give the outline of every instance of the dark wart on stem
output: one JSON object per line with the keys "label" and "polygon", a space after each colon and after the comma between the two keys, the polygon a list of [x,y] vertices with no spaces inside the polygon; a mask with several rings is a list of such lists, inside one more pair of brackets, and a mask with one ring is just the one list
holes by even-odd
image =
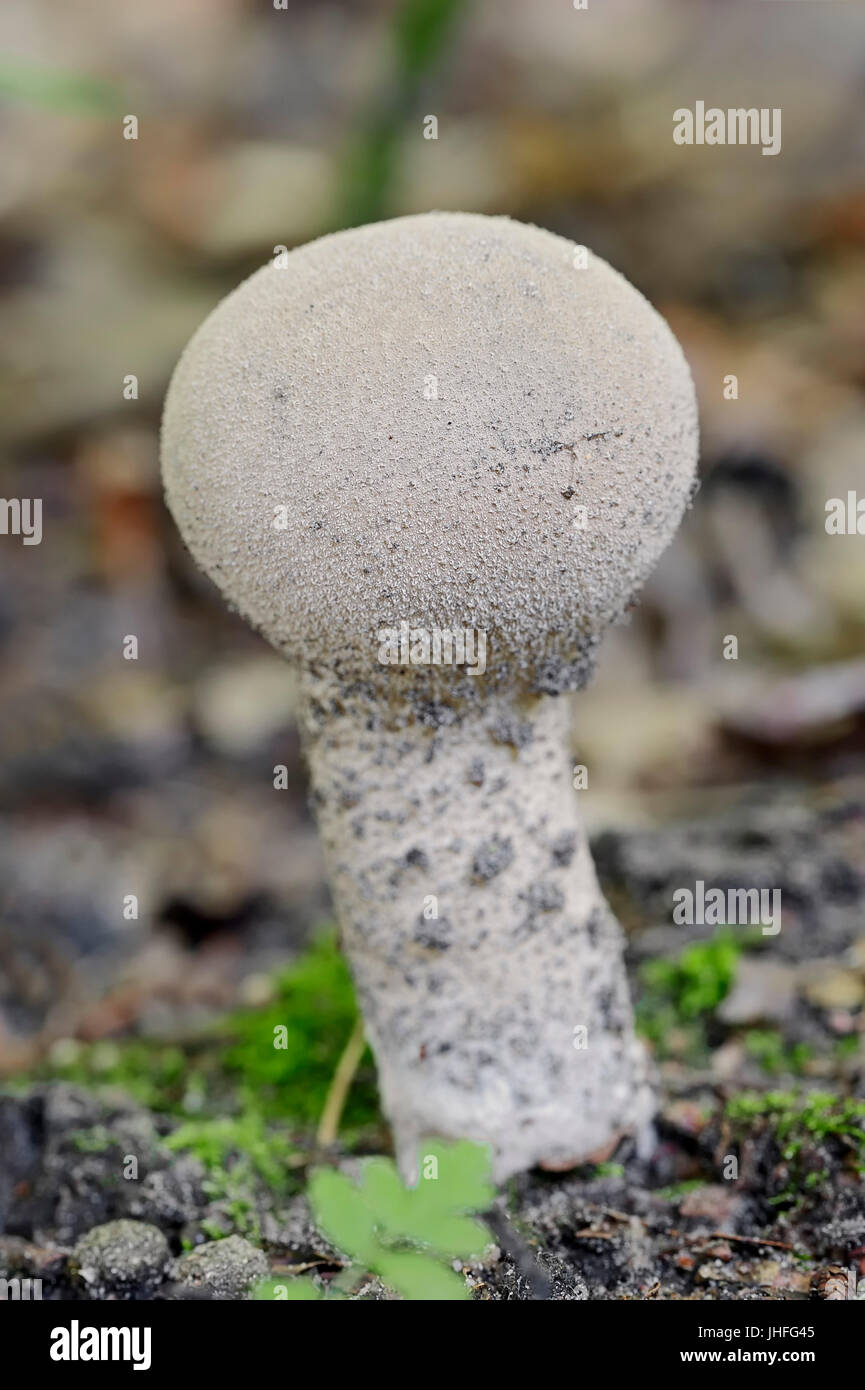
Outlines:
{"label": "dark wart on stem", "polygon": [[163,425],[163,468],[168,504],[194,558],[247,620],[300,669],[304,698],[303,734],[331,885],[402,1167],[411,1173],[418,1141],[429,1133],[488,1141],[498,1179],[535,1163],[561,1167],[610,1149],[621,1134],[644,1129],[653,1109],[644,1055],[634,1031],[618,925],[600,894],[571,782],[566,694],[587,683],[602,631],[620,616],[678,527],[694,476],[698,440],[694,391],[685,359],[664,321],[637,291],[606,263],[548,232],[498,217],[427,213],[327,236],[258,271],[219,305],[190,341],[170,384]]}

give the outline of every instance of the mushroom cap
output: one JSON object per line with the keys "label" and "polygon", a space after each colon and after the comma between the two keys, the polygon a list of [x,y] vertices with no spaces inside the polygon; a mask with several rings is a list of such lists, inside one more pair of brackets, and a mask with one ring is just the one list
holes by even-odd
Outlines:
{"label": "mushroom cap", "polygon": [[195,560],[249,622],[290,658],[349,682],[381,677],[381,631],[400,627],[486,632],[488,676],[551,692],[582,684],[591,651],[604,627],[622,612],[677,528],[692,487],[698,447],[694,389],[685,359],[665,321],[621,275],[590,252],[580,267],[573,242],[505,217],[430,212],[327,235],[260,269],[221,302],[192,337],[173,375],[163,416],[162,457],[167,502]]}

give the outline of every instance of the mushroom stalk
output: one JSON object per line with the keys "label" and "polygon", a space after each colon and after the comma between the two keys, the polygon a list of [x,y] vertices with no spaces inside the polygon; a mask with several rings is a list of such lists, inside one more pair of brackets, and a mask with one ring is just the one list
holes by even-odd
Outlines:
{"label": "mushroom stalk", "polygon": [[308,677],[304,739],[332,891],[376,1060],[385,1111],[392,1124],[401,1168],[411,1174],[419,1140],[428,1135],[468,1136],[492,1144],[498,1178],[536,1163],[563,1167],[611,1149],[622,1134],[646,1126],[652,1109],[644,1052],[634,1034],[620,928],[600,892],[577,804],[568,752],[569,701],[545,695],[518,702],[499,693],[440,729],[414,722],[388,727],[378,701],[333,699],[326,679]]}

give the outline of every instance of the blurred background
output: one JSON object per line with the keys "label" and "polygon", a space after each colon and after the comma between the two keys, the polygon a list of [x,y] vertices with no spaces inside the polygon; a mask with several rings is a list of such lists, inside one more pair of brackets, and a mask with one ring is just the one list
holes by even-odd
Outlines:
{"label": "blurred background", "polygon": [[[294,724],[292,673],[225,606],[187,558],[161,501],[158,425],[167,379],[186,340],[219,298],[275,252],[339,227],[430,208],[507,213],[588,245],[622,271],[669,318],[695,374],[702,422],[701,490],[627,626],[608,635],[594,685],[574,701],[574,758],[590,769],[583,800],[606,890],[632,935],[633,962],[683,948],[683,929],[669,927],[670,886],[705,881],[784,889],[785,930],[746,978],[715,1042],[727,1075],[760,1062],[760,1044],[784,1068],[794,1045],[819,1073],[822,1045],[847,1040],[860,1057],[865,976],[865,536],[826,534],[826,502],[865,485],[865,6],[840,0],[593,0],[581,11],[568,0],[260,0],[82,0],[62,6],[7,0],[1,14],[0,110],[4,174],[0,191],[0,417],[4,439],[2,496],[43,498],[42,545],[0,535],[0,1071],[69,1066],[79,1047],[121,1039],[188,1040],[230,1009],[267,1006],[274,976],[330,913]],[[783,109],[783,148],[676,146],[672,112],[695,104]],[[123,659],[126,635],[138,636],[138,660]],[[438,139],[423,139],[426,116],[437,116]],[[127,116],[138,117],[138,139],[123,138]],[[287,789],[274,789],[274,767],[287,768]]]}

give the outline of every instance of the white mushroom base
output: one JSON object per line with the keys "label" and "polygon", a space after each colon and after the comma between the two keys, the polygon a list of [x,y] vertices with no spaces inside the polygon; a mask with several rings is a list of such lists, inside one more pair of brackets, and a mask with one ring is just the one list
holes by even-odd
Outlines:
{"label": "white mushroom base", "polygon": [[635,1036],[619,926],[600,893],[572,785],[566,699],[542,696],[516,705],[495,696],[446,726],[382,728],[374,704],[333,699],[334,689],[308,679],[305,741],[331,886],[378,1069],[384,1109],[392,1125],[401,1170],[411,1178],[423,1136],[469,1138],[491,1144],[497,1181],[538,1163],[557,1168],[605,1155],[624,1133],[646,1133],[654,1108],[643,1047]]}

